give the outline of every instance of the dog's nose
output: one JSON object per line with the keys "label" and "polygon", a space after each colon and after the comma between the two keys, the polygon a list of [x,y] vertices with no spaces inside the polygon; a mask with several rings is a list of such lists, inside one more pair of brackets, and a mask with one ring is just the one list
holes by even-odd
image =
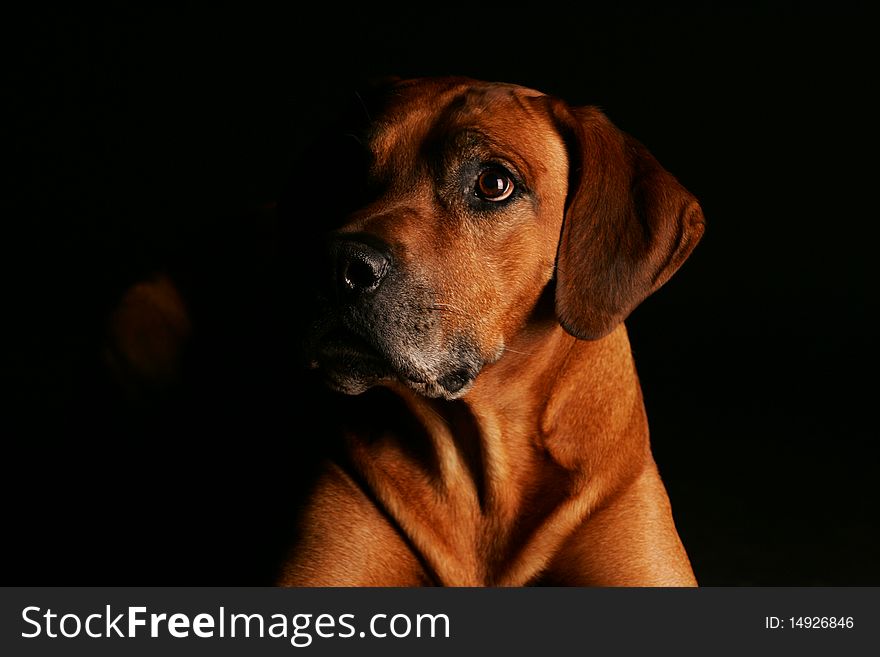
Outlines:
{"label": "dog's nose", "polygon": [[342,293],[349,295],[370,293],[378,288],[390,269],[390,257],[379,249],[359,241],[345,241],[336,243],[335,248],[336,277],[338,288]]}

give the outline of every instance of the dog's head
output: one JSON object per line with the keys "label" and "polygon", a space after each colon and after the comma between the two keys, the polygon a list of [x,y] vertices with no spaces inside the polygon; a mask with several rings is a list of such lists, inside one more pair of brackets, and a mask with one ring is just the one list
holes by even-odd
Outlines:
{"label": "dog's head", "polygon": [[363,126],[339,132],[339,144],[327,142],[308,163],[310,184],[296,179],[282,205],[283,216],[304,243],[297,246],[307,266],[300,276],[312,294],[304,345],[309,361],[333,388],[353,395],[381,382],[400,381],[427,396],[451,399],[464,395],[485,364],[499,360],[511,340],[527,327],[541,298],[555,297],[555,316],[568,333],[582,339],[597,339],[608,333],[680,267],[703,233],[703,217],[697,202],[640,144],[616,128],[594,107],[571,108],[561,101],[523,87],[456,78],[401,81],[390,86],[378,99],[359,108]]}

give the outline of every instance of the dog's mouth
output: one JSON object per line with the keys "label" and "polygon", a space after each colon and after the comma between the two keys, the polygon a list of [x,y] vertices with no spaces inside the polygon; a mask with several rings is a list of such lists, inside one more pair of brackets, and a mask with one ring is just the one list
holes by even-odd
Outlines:
{"label": "dog's mouth", "polygon": [[341,328],[330,331],[324,335],[318,348],[317,359],[312,361],[313,367],[318,367],[325,361],[333,362],[338,361],[347,362],[353,359],[381,360],[382,356],[377,348],[372,345],[367,339],[354,332]]}
{"label": "dog's mouth", "polygon": [[359,394],[374,386],[397,381],[428,397],[454,399],[462,396],[469,390],[482,365],[473,358],[462,359],[452,358],[429,357],[424,354],[408,358],[396,351],[392,354],[382,343],[370,339],[356,332],[343,328],[329,330],[318,342],[309,359],[311,368],[319,371],[328,386],[344,394]]}
{"label": "dog's mouth", "polygon": [[368,340],[353,332],[342,329],[333,329],[307,348],[311,369],[318,370],[326,384],[331,388],[346,394],[359,394],[378,382],[391,378],[393,374],[381,354]]}

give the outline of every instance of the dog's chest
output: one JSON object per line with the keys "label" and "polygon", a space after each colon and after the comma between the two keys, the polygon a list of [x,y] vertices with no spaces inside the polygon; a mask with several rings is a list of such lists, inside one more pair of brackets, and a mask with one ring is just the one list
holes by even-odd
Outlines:
{"label": "dog's chest", "polygon": [[575,525],[572,501],[580,496],[580,478],[552,462],[529,435],[511,435],[500,427],[490,430],[454,417],[441,418],[406,434],[395,431],[347,434],[346,453],[373,500],[401,533],[437,584],[469,586],[506,584],[521,585],[538,575],[547,558],[567,536],[566,528]]}

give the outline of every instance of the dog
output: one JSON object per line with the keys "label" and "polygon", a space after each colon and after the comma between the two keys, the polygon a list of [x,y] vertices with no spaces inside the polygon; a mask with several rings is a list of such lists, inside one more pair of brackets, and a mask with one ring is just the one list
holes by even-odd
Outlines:
{"label": "dog", "polygon": [[297,180],[279,210],[289,225],[310,227],[300,241],[308,267],[299,276],[308,293],[303,349],[309,368],[334,394],[338,410],[328,420],[335,439],[297,518],[297,534],[277,580],[283,586],[522,586],[526,585],[691,586],[697,582],[675,527],[668,498],[651,453],[646,415],[624,321],[631,311],[672,276],[702,237],[705,223],[699,203],[640,143],[614,126],[597,107],[572,107],[561,100],[524,87],[455,77],[395,81],[362,108],[363,126],[340,135],[350,156],[341,157],[329,146],[311,163],[327,186],[314,206],[303,210],[303,185]]}

